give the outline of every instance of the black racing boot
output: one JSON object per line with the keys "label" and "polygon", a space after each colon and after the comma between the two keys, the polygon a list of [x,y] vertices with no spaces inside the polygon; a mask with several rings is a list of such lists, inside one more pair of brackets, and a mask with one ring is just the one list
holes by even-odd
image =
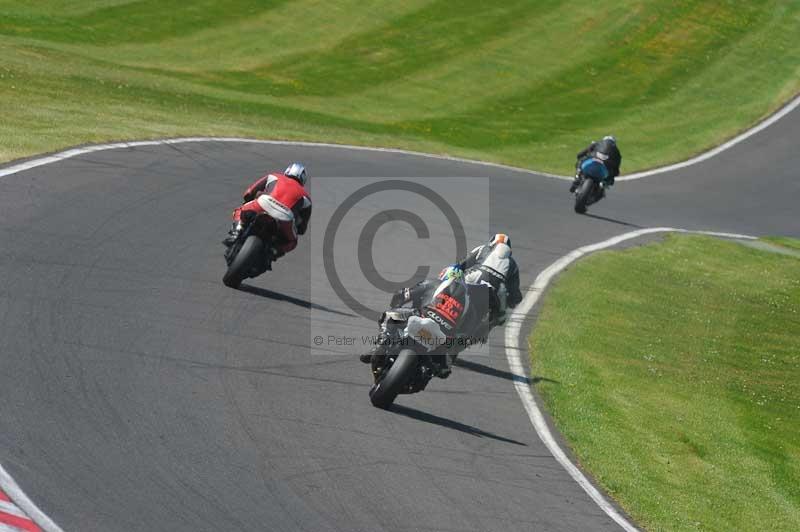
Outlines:
{"label": "black racing boot", "polygon": [[385,329],[385,325],[381,325],[382,329],[377,338],[375,344],[369,352],[359,355],[359,360],[363,363],[367,364],[371,363],[373,356],[384,356],[386,353],[386,349],[390,342],[390,337]]}
{"label": "black racing boot", "polygon": [[272,264],[277,258],[277,253],[274,247],[270,246],[265,253],[266,257],[265,258],[265,271],[272,271]]}
{"label": "black racing boot", "polygon": [[270,246],[266,252],[267,258],[267,262],[266,269],[271,272],[272,268],[272,263],[276,261],[279,258],[285,255],[286,253],[281,251],[274,246]]}
{"label": "black racing boot", "polygon": [[433,375],[442,379],[445,379],[449,377],[451,373],[451,370],[449,360],[450,357],[447,353],[442,355],[435,355],[431,357],[434,363],[432,369]]}
{"label": "black racing boot", "polygon": [[374,356],[385,356],[386,352],[386,345],[378,343],[371,350],[366,353],[360,355],[359,359],[362,363],[369,364],[372,360]]}
{"label": "black racing boot", "polygon": [[576,174],[572,184],[569,189],[570,193],[574,193],[577,189],[580,183],[580,179],[579,174]]}
{"label": "black racing boot", "polygon": [[274,261],[283,256],[287,253],[283,251],[282,251],[277,247],[273,245],[272,244],[269,248],[268,252],[270,257],[272,261]]}
{"label": "black racing boot", "polygon": [[230,247],[235,243],[244,227],[241,221],[237,222],[233,222],[231,228],[228,233],[226,237],[222,242],[225,246]]}
{"label": "black racing boot", "polygon": [[367,364],[371,363],[373,355],[376,354],[374,349],[366,353],[359,355],[359,358],[360,362]]}
{"label": "black racing boot", "polygon": [[369,364],[372,360],[374,356],[385,356],[386,352],[388,336],[381,334],[378,338],[376,344],[366,353],[360,355],[359,359],[362,363]]}

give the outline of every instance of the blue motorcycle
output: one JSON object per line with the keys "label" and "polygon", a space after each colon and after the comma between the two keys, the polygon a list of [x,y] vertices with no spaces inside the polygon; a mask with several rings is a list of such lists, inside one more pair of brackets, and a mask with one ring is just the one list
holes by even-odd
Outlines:
{"label": "blue motorcycle", "polygon": [[608,170],[603,162],[595,158],[588,158],[580,164],[578,176],[579,181],[575,193],[575,204],[574,209],[576,213],[583,214],[586,212],[588,206],[598,201],[604,197],[604,190],[609,174]]}

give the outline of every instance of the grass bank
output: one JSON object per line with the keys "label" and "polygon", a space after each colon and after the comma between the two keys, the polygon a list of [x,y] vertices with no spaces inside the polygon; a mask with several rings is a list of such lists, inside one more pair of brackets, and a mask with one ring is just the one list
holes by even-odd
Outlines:
{"label": "grass bank", "polygon": [[541,381],[537,386],[545,404],[584,468],[640,523],[652,530],[800,530],[800,311],[800,259],[705,237],[672,235],[663,242],[632,249],[599,253],[577,263],[559,278],[547,296],[531,340],[533,372],[558,382]]}
{"label": "grass bank", "polygon": [[501,4],[478,1],[411,0],[400,2],[343,0],[333,3],[316,0],[194,0],[97,0],[81,2],[0,0],[0,105],[0,161],[85,142],[184,135],[233,135],[391,146],[497,161],[561,173],[570,172],[573,154],[589,140],[610,132],[620,137],[625,172],[681,159],[715,145],[772,111],[800,89],[800,3],[777,0],[720,1],[686,0],[675,2],[621,0],[600,6],[588,0],[510,0]]}
{"label": "grass bank", "polygon": [[764,237],[761,239],[769,243],[781,246],[796,251],[800,251],[800,240],[788,237],[778,236],[771,237]]}

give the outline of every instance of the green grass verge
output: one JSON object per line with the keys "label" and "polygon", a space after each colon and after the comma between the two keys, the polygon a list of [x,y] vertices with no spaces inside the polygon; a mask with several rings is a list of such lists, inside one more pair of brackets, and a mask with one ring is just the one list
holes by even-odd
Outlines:
{"label": "green grass verge", "polygon": [[760,239],[769,243],[795,250],[800,251],[800,240],[788,237],[776,236],[772,237],[763,237]]}
{"label": "green grass verge", "polygon": [[697,236],[670,236],[664,242],[626,250],[601,252],[577,263],[561,276],[549,292],[531,339],[533,373],[558,382],[541,381],[537,386],[545,404],[584,468],[640,523],[652,530],[800,530],[800,269],[800,259],[754,249],[734,243]]}
{"label": "green grass verge", "polygon": [[511,0],[501,3],[435,0],[381,1],[262,0],[198,1],[150,0],[39,1],[0,0],[0,100],[4,112],[0,127],[0,161],[85,142],[184,135],[234,135],[392,146],[503,162],[561,173],[569,173],[574,153],[589,140],[610,132],[619,136],[626,172],[684,158],[715,145],[774,110],[800,89],[800,3],[777,0],[722,1],[686,0],[675,2],[622,0],[601,6],[588,0]]}

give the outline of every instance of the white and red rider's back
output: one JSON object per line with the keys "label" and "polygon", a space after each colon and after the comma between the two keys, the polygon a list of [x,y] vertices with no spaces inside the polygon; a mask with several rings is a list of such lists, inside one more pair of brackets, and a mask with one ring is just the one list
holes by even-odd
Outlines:
{"label": "white and red rider's back", "polygon": [[258,180],[249,187],[243,196],[247,200],[254,199],[258,193],[262,191],[290,209],[294,209],[299,201],[306,199],[310,205],[310,197],[304,186],[296,180],[278,172],[268,174]]}
{"label": "white and red rider's back", "polygon": [[293,250],[297,243],[297,234],[304,234],[307,228],[311,212],[311,201],[310,196],[304,186],[296,180],[281,173],[274,172],[260,178],[247,189],[243,197],[246,203],[234,211],[233,215],[234,221],[239,221],[242,212],[253,212],[257,214],[267,214],[277,222],[281,234],[285,242],[278,247],[283,253]]}

